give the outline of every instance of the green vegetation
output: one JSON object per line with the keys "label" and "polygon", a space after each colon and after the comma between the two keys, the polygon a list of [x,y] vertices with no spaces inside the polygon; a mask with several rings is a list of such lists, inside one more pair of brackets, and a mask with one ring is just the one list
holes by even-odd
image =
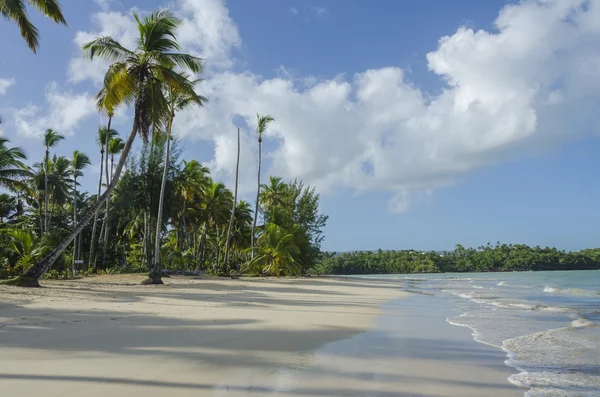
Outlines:
{"label": "green vegetation", "polygon": [[[218,275],[240,274],[279,276],[303,274],[314,266],[319,256],[322,233],[327,217],[319,214],[319,194],[299,181],[286,182],[272,177],[269,185],[260,185],[260,170],[262,137],[269,123],[275,120],[271,116],[257,117],[259,171],[255,217],[250,203],[237,200],[239,153],[234,194],[223,184],[210,178],[210,170],[195,160],[183,160],[171,127],[176,114],[184,109],[199,109],[208,101],[197,92],[197,76],[202,73],[204,60],[181,52],[175,35],[181,22],[170,11],[162,10],[141,18],[134,14],[140,32],[135,48],[127,49],[111,37],[99,37],[82,47],[90,61],[99,58],[110,62],[101,90],[96,96],[98,112],[107,117],[107,124],[99,127],[96,137],[99,146],[101,166],[97,193],[93,196],[79,188],[92,159],[80,151],[75,151],[72,158],[61,157],[52,153],[65,137],[49,128],[42,138],[45,154],[39,163],[27,167],[25,153],[0,137],[0,187],[8,192],[0,195],[0,279],[13,278],[4,284],[35,287],[42,277],[62,278],[91,273],[148,272],[146,283],[160,284],[164,270],[206,271]],[[119,106],[131,106],[133,115],[131,132],[123,140],[111,126],[113,114]],[[0,0],[0,10],[6,17],[5,8],[14,2]],[[137,136],[142,138],[141,148],[131,152]],[[37,4],[45,3],[54,6],[55,2],[30,2]]]}
{"label": "green vegetation", "polygon": [[454,251],[440,254],[436,252],[423,252],[411,250],[344,253],[340,255],[332,254],[325,254],[315,269],[316,274],[329,275],[374,274],[399,274],[453,272],[490,272],[513,271],[572,270],[583,270],[600,269],[600,249],[590,249],[577,252],[570,252],[560,251],[555,248],[530,247],[526,245],[510,245],[497,243],[494,247],[490,244],[477,248],[465,248],[458,244]]}
{"label": "green vegetation", "polygon": [[[27,11],[27,7],[24,0],[0,0],[0,15],[17,25],[20,31],[21,36],[25,41],[30,49],[35,53],[39,46],[39,33],[37,28],[30,21]],[[28,6],[36,8],[44,15],[58,24],[67,25],[61,10],[60,3],[56,0],[27,0]]]}

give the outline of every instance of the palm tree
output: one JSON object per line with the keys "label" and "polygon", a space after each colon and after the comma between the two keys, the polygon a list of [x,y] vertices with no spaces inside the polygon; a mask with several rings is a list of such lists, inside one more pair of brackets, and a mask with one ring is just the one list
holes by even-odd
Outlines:
{"label": "palm tree", "polygon": [[[91,164],[89,157],[83,153],[79,151],[75,150],[73,153],[73,157],[71,163],[71,170],[73,178],[73,227],[75,228],[77,224],[77,187],[78,183],[77,178],[83,175],[82,170]],[[79,252],[80,248],[77,243],[77,238],[74,239],[73,259],[72,270],[75,275],[76,269],[76,260],[79,260]]]}
{"label": "palm tree", "polygon": [[51,129],[47,129],[43,136],[43,144],[46,150],[45,153],[44,167],[45,181],[44,193],[45,201],[44,224],[44,229],[43,233],[47,232],[48,226],[48,215],[49,197],[48,186],[49,160],[50,149],[58,144],[58,142],[64,139],[64,137]]}
{"label": "palm tree", "polygon": [[[97,143],[100,147],[100,155],[101,153],[100,165],[99,180],[96,198],[98,202],[100,198],[103,176],[104,156],[107,142],[118,135],[117,131],[110,128],[112,118],[109,117],[107,127],[99,127],[97,131],[96,138]],[[91,266],[95,269],[96,265],[96,255],[95,253],[97,244],[96,243],[96,231],[98,219],[98,211],[94,215],[94,220],[92,226],[92,235],[90,245],[90,250],[89,261]]]}
{"label": "palm tree", "polygon": [[24,178],[33,176],[28,167],[21,161],[26,159],[26,155],[22,149],[18,147],[9,148],[7,145],[10,141],[5,138],[0,136],[0,186],[12,190],[16,190],[27,189],[27,186],[23,179]]}
{"label": "palm tree", "polygon": [[63,156],[58,157],[54,155],[50,165],[48,178],[49,182],[50,212],[48,219],[48,228],[49,228],[53,219],[54,211],[57,207],[60,208],[69,201],[70,195],[70,188],[72,181],[72,177],[71,160]]}
{"label": "palm tree", "polygon": [[[168,112],[166,124],[167,128],[166,145],[166,151],[159,200],[155,240],[155,248],[153,272],[159,275],[161,266],[160,259],[161,239],[164,199],[167,179],[170,162],[170,157],[172,126],[176,112],[195,105],[201,107],[207,101],[204,97],[186,89],[185,91],[180,91],[177,86],[167,86],[166,90],[167,96],[167,104]],[[188,82],[193,87],[200,81],[198,80]],[[181,76],[187,79],[186,74]]]}
{"label": "palm tree", "polygon": [[[26,7],[23,0],[0,0],[0,14],[9,20],[17,24],[20,30],[22,36],[31,50],[36,53],[39,43],[39,35],[38,30],[31,22],[27,14]],[[61,10],[60,3],[56,0],[28,0],[29,5],[36,8],[46,16],[58,24],[67,25]]]}
{"label": "palm tree", "polygon": [[[254,248],[255,244],[255,240],[256,224],[258,216],[258,211],[259,201],[261,182],[261,173],[262,151],[262,135],[266,130],[267,126],[275,119],[269,115],[263,116],[262,117],[257,113],[257,125],[258,151],[258,172],[257,181],[258,179],[257,188],[256,201],[254,214],[254,218],[252,230],[251,241],[251,248]],[[252,258],[254,257],[254,253],[252,252]]]}
{"label": "palm tree", "polygon": [[227,234],[225,254],[224,263],[224,269],[226,272],[230,270],[229,267],[229,254],[234,225],[236,208],[237,204],[238,186],[239,173],[240,151],[240,130],[238,127],[237,132],[237,159],[236,166],[235,183],[233,205],[231,213],[230,221]]}
{"label": "palm tree", "polygon": [[124,148],[125,144],[124,142],[121,138],[117,137],[110,140],[108,148],[108,153],[110,156],[110,171],[111,179],[114,172],[114,160],[115,156],[120,154]]}
{"label": "palm tree", "polygon": [[[205,222],[200,244],[201,244],[201,261],[205,260],[206,236],[210,226],[215,228],[218,241],[220,233],[220,225],[222,225],[227,217],[226,213],[227,209],[230,205],[232,198],[231,192],[222,183],[214,181],[210,179],[207,187],[204,193],[203,211],[205,216]],[[218,259],[215,267],[219,266]]]}
{"label": "palm tree", "polygon": [[[193,92],[193,88],[187,79],[172,70],[176,66],[198,73],[202,64],[200,59],[187,54],[179,53],[180,48],[176,41],[176,30],[182,22],[166,9],[152,14],[142,20],[134,14],[138,24],[139,36],[135,50],[127,49],[111,37],[100,37],[82,47],[91,60],[101,58],[114,62],[109,68],[105,77],[105,85],[106,91],[104,101],[108,109],[114,109],[122,103],[133,104],[134,122],[115,171],[115,175],[98,201],[83,217],[80,222],[68,236],[48,255],[27,270],[21,277],[10,281],[10,285],[35,286],[39,285],[38,280],[50,269],[52,265],[74,238],[89,222],[105,202],[116,185],[137,134],[146,140],[152,128],[159,126],[164,119],[166,103],[163,93],[164,85],[176,87],[183,92]],[[160,275],[150,273],[151,282],[161,282]]]}
{"label": "palm tree", "polygon": [[[178,191],[182,201],[182,208],[180,218],[181,228],[186,235],[183,239],[188,249],[192,244],[192,240],[194,243],[193,258],[196,259],[196,237],[197,225],[194,223],[188,223],[189,210],[189,206],[198,203],[195,199],[201,196],[208,186],[210,170],[199,162],[195,160],[188,161],[184,160],[182,169],[177,181]],[[197,219],[192,217],[192,220]]]}
{"label": "palm tree", "polygon": [[294,244],[294,235],[279,226],[275,224],[269,223],[264,229],[262,234],[258,239],[258,245],[254,248],[256,251],[256,256],[250,261],[249,266],[250,270],[263,275],[281,276],[282,275],[299,275],[301,272],[301,266],[295,261],[294,256],[298,255],[299,251],[298,247]]}
{"label": "palm tree", "polygon": [[269,181],[269,185],[262,185],[263,190],[260,196],[260,202],[262,205],[265,212],[267,212],[275,207],[285,207],[285,201],[288,194],[287,184],[281,179],[283,178],[271,176]]}

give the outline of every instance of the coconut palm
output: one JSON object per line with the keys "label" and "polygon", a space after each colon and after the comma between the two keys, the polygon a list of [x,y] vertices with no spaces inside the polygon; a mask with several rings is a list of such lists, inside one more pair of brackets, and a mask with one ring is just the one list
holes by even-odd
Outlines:
{"label": "coconut palm", "polygon": [[[37,286],[40,278],[50,269],[52,265],[74,238],[89,222],[105,202],[116,185],[137,134],[146,140],[152,128],[160,125],[164,119],[167,107],[163,91],[165,85],[174,87],[183,92],[193,92],[193,87],[189,81],[172,70],[176,66],[198,73],[202,64],[200,59],[187,54],[179,53],[180,48],[176,41],[176,31],[182,22],[166,9],[152,14],[142,19],[133,14],[138,24],[139,37],[134,50],[127,49],[111,37],[100,37],[83,46],[83,50],[91,60],[99,58],[114,62],[109,68],[105,76],[104,85],[106,89],[104,103],[108,109],[114,109],[122,103],[133,104],[134,119],[132,129],[127,139],[121,156],[115,170],[115,175],[98,201],[83,217],[80,222],[68,236],[48,255],[27,270],[21,277],[11,281],[12,285]],[[150,281],[154,283],[162,282],[159,275],[150,272]]]}
{"label": "coconut palm", "polygon": [[[205,259],[204,255],[206,246],[206,238],[209,228],[214,228],[218,241],[221,231],[221,226],[226,222],[228,210],[232,199],[233,199],[230,191],[226,188],[224,184],[209,179],[208,185],[204,193],[202,207],[204,214],[205,222],[200,244],[201,246],[201,262]],[[218,260],[215,265],[219,265]]]}
{"label": "coconut palm", "polygon": [[0,187],[2,187],[14,190],[26,189],[27,186],[23,179],[32,176],[31,170],[21,161],[26,159],[26,155],[22,149],[18,147],[8,147],[9,140],[0,136]]}
{"label": "coconut palm", "polygon": [[[110,116],[106,127],[99,127],[96,136],[96,141],[100,148],[100,155],[101,153],[100,164],[99,180],[96,199],[99,202],[101,192],[103,177],[103,171],[106,146],[106,142],[118,135],[117,131],[111,128],[110,127],[112,119]],[[96,249],[97,245],[96,240],[96,231],[98,219],[98,212],[95,212],[92,227],[92,235],[90,245],[90,250],[89,261],[91,266],[95,269],[96,261]],[[98,97],[105,91],[102,90]],[[99,101],[99,107],[100,105],[100,99]]]}
{"label": "coconut palm", "polygon": [[[251,248],[254,248],[255,244],[255,240],[256,224],[258,216],[259,198],[260,194],[261,182],[261,174],[262,152],[262,137],[267,127],[274,119],[269,115],[263,116],[257,115],[257,125],[258,153],[258,157],[257,190],[253,225],[252,229],[251,242]],[[252,258],[254,257],[254,253],[252,253]]]}
{"label": "coconut palm", "polygon": [[258,240],[257,246],[249,249],[256,251],[256,255],[248,264],[249,270],[262,275],[280,276],[285,275],[299,275],[301,272],[301,266],[295,261],[294,257],[298,255],[299,251],[298,247],[294,243],[294,235],[274,223],[267,224]]}
{"label": "coconut palm", "polygon": [[260,197],[260,202],[265,212],[267,212],[275,207],[284,207],[286,203],[285,203],[288,193],[287,184],[281,179],[283,178],[271,176],[268,185],[262,185],[262,191]]}
{"label": "coconut palm", "polygon": [[[21,35],[31,50],[35,53],[39,46],[39,35],[38,30],[31,22],[27,13],[25,2],[22,0],[0,0],[0,14],[9,20],[17,24],[20,30]],[[59,24],[67,25],[61,10],[60,3],[56,0],[28,0],[29,5],[36,8],[47,17]]]}
{"label": "coconut palm", "polygon": [[[166,144],[166,151],[159,200],[155,240],[155,247],[153,272],[159,275],[161,265],[160,260],[161,238],[164,201],[167,179],[170,162],[171,139],[172,135],[172,127],[176,112],[180,111],[193,106],[197,106],[202,107],[206,99],[192,90],[181,91],[178,86],[167,86],[165,91],[167,95],[167,107],[168,111],[166,125],[167,129]],[[189,83],[193,88],[200,80],[189,81]],[[188,78],[184,73],[181,77]]]}
{"label": "coconut palm", "polygon": [[224,261],[224,269],[226,272],[230,270],[229,267],[229,254],[234,225],[236,209],[237,204],[238,186],[239,173],[240,151],[240,130],[238,127],[237,132],[237,156],[235,178],[235,182],[233,204],[231,213],[230,222],[228,228]]}
{"label": "coconut palm", "polygon": [[[89,157],[85,154],[77,150],[73,151],[73,157],[71,161],[71,170],[73,178],[73,224],[75,228],[77,224],[77,189],[78,183],[77,179],[83,175],[83,169],[92,164],[91,163]],[[76,271],[76,260],[79,260],[80,248],[77,243],[77,238],[74,239],[73,260],[73,273],[77,272]]]}
{"label": "coconut palm", "polygon": [[110,171],[111,179],[114,172],[114,158],[121,153],[124,148],[125,144],[123,140],[121,138],[117,137],[110,140],[108,148],[108,153],[110,156]]}
{"label": "coconut palm", "polygon": [[45,148],[44,172],[45,178],[44,193],[45,201],[44,224],[44,233],[47,232],[48,226],[48,216],[49,198],[48,185],[49,163],[50,148],[57,146],[58,142],[64,139],[64,137],[51,129],[47,129],[43,136],[43,144]]}
{"label": "coconut palm", "polygon": [[72,176],[71,161],[68,157],[54,155],[49,165],[50,165],[48,178],[49,184],[50,210],[48,221],[48,228],[49,228],[53,219],[54,211],[58,206],[59,209],[69,201],[71,192],[70,187],[73,181]]}

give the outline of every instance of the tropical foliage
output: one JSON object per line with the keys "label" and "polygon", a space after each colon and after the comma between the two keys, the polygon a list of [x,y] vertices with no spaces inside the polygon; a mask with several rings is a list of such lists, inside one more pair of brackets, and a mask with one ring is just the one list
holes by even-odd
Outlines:
{"label": "tropical foliage", "polygon": [[339,275],[360,274],[395,274],[453,272],[486,272],[509,271],[573,270],[583,270],[600,269],[600,249],[590,249],[577,252],[560,251],[555,248],[545,248],[516,244],[502,244],[498,243],[494,246],[490,244],[477,248],[465,248],[458,244],[452,252],[424,252],[412,250],[396,251],[380,251],[373,252],[367,251],[338,254],[332,253],[324,254],[314,271],[319,274],[335,274]]}

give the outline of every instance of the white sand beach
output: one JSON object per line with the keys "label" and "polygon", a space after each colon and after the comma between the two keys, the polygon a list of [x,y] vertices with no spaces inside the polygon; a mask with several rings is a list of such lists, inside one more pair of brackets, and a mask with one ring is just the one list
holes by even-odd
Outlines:
{"label": "white sand beach", "polygon": [[[169,277],[164,286],[139,286],[142,275],[92,277],[71,281],[44,281],[42,289],[23,289],[0,286],[0,395],[4,397],[31,396],[247,396],[279,395],[284,396],[407,396],[427,397],[450,396],[522,396],[523,392],[506,381],[512,371],[503,365],[503,352],[472,341],[469,329],[448,325],[442,313],[406,293],[398,291],[397,286],[383,281],[332,279],[249,279],[234,280]],[[384,303],[395,299],[408,303],[389,312]]]}

